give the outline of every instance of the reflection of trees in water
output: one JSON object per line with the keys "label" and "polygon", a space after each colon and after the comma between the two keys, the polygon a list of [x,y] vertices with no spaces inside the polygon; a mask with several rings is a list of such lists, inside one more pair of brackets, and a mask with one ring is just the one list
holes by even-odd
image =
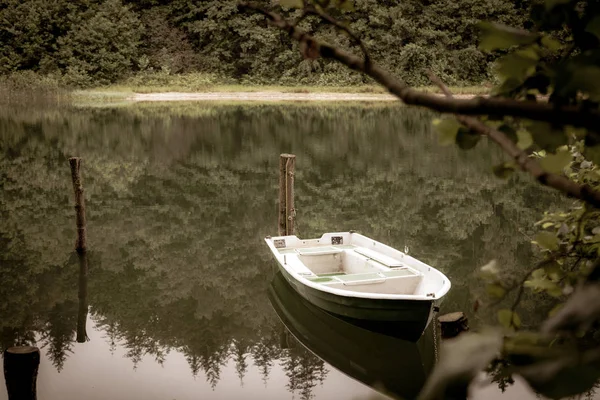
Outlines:
{"label": "reflection of trees in water", "polygon": [[246,359],[248,351],[248,347],[245,340],[235,339],[232,345],[232,355],[235,362],[237,375],[240,380],[240,385],[243,386],[244,384],[244,377],[248,369],[248,363]]}
{"label": "reflection of trees in water", "polygon": [[280,356],[280,348],[272,335],[263,335],[251,348],[250,354],[251,353],[254,363],[259,369],[261,376],[266,387],[268,381],[268,377],[275,360]]}
{"label": "reflection of trees in water", "polygon": [[313,398],[313,389],[324,382],[328,372],[323,361],[316,357],[295,339],[290,335],[291,340],[295,343],[283,351],[282,366],[288,378],[288,389],[293,393],[299,393],[300,399],[307,400]]}
{"label": "reflection of trees in water", "polygon": [[77,318],[78,304],[72,301],[68,301],[63,303],[59,303],[54,306],[47,317],[47,321],[42,331],[41,339],[42,347],[47,347],[46,353],[54,366],[59,372],[62,370],[69,353],[71,353],[77,326]]}
{"label": "reflection of trees in water", "polygon": [[[113,351],[122,345],[135,367],[146,354],[161,364],[172,348],[183,352],[194,376],[204,373],[212,388],[218,383],[223,365],[233,359],[241,382],[251,361],[259,370],[266,384],[277,359],[289,375],[289,388],[309,399],[312,388],[326,377],[323,364],[297,348],[281,350],[278,324],[265,295],[272,263],[260,238],[276,229],[277,154],[289,150],[298,155],[297,198],[301,236],[308,236],[334,229],[355,229],[401,249],[407,244],[413,254],[446,272],[455,286],[443,305],[448,309],[468,310],[473,294],[472,272],[491,258],[498,258],[509,274],[523,269],[531,258],[526,229],[540,216],[531,204],[550,204],[555,197],[518,179],[499,181],[488,170],[500,157],[491,149],[463,154],[456,149],[439,147],[429,127],[430,113],[392,107],[302,108],[304,107],[259,107],[212,108],[177,116],[170,111],[167,126],[160,109],[102,110],[2,116],[4,138],[0,142],[0,268],[4,282],[0,287],[0,323],[3,346],[26,343],[37,333],[42,337],[57,368],[62,368],[73,340],[77,319],[77,266],[68,256],[75,234],[67,156],[75,152],[82,157],[89,215],[89,302],[95,322]],[[522,226],[525,234],[514,234]]]}

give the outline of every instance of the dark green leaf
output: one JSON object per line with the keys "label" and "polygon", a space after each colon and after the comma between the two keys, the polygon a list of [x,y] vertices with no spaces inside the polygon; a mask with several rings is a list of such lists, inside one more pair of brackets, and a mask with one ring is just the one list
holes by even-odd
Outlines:
{"label": "dark green leaf", "polygon": [[568,139],[565,133],[561,130],[554,129],[551,124],[543,122],[530,122],[527,128],[531,135],[535,144],[536,144],[545,150],[553,151],[557,148],[568,143]]}
{"label": "dark green leaf", "polygon": [[443,119],[436,119],[433,121],[433,125],[439,133],[439,144],[444,146],[449,145],[455,143],[456,138],[458,131],[461,126],[457,120],[453,118],[447,118]]}
{"label": "dark green leaf", "polygon": [[518,137],[516,132],[510,125],[504,124],[497,129],[500,131],[504,133],[512,142],[517,143],[518,139]]}
{"label": "dark green leaf", "polygon": [[554,282],[550,281],[543,273],[543,276],[532,276],[532,278],[524,282],[524,286],[532,289],[537,292],[545,292],[554,297],[558,297],[562,295],[562,289]]}
{"label": "dark green leaf", "polygon": [[517,89],[523,85],[524,84],[524,80],[513,78],[515,77],[507,77],[502,81],[501,85],[493,90],[493,94],[502,94],[509,93]]}
{"label": "dark green leaf", "polygon": [[457,133],[456,138],[456,143],[460,148],[464,150],[468,150],[474,148],[477,144],[481,138],[481,135],[471,132],[468,128],[460,127]]}
{"label": "dark green leaf", "polygon": [[566,150],[562,150],[554,154],[550,154],[546,156],[540,160],[540,164],[544,170],[550,173],[561,173],[570,163],[572,159],[572,156],[570,152]]}
{"label": "dark green leaf", "polygon": [[593,132],[588,132],[585,137],[584,144],[585,142],[584,154],[585,158],[590,161],[600,166],[600,142],[598,139],[598,134],[592,133]]}
{"label": "dark green leaf", "polygon": [[564,273],[561,267],[558,263],[554,262],[553,262],[548,265],[544,266],[544,270],[547,276],[553,281],[557,281],[563,277]]}
{"label": "dark green leaf", "polygon": [[493,167],[493,171],[494,175],[502,179],[508,179],[516,169],[516,165],[514,163],[510,162],[506,162],[499,165]]}
{"label": "dark green leaf", "polygon": [[586,27],[586,31],[593,34],[599,39],[600,39],[600,15],[597,15],[588,23]]}
{"label": "dark green leaf", "polygon": [[529,48],[517,51],[501,58],[497,63],[498,65],[498,72],[504,79],[511,78],[520,81],[524,81],[529,76],[533,75],[535,72],[535,67],[537,64],[539,57],[537,53],[533,47],[529,47]]}
{"label": "dark green leaf", "polygon": [[559,399],[568,398],[585,392],[593,388],[600,375],[600,369],[592,365],[577,365],[578,363],[574,357],[565,356],[558,359],[539,362],[529,366],[521,368],[518,373],[523,376],[535,391],[546,397],[553,399]]}
{"label": "dark green leaf", "polygon": [[598,165],[600,165],[600,146],[591,147],[587,146],[584,151],[584,155],[587,160],[589,160]]}
{"label": "dark green leaf", "polygon": [[456,392],[465,391],[472,379],[496,357],[501,348],[503,342],[502,337],[498,332],[486,332],[484,333],[464,333],[457,338],[443,342],[439,362],[430,376],[418,398],[420,400],[431,400],[445,398],[446,391]]}
{"label": "dark green leaf", "polygon": [[546,0],[545,2],[546,10],[550,11],[555,7],[562,4],[567,4],[572,0]]}
{"label": "dark green leaf", "polygon": [[559,246],[558,245],[558,239],[554,233],[548,232],[543,231],[538,233],[535,237],[534,241],[541,247],[549,250],[554,251],[558,250]]}
{"label": "dark green leaf", "polygon": [[500,299],[504,297],[506,294],[506,289],[499,284],[488,284],[486,287],[486,291],[489,296],[496,299]]}
{"label": "dark green leaf", "polygon": [[525,150],[529,148],[533,144],[533,140],[530,133],[526,130],[522,129],[519,129],[516,133],[516,134],[518,138],[517,145],[521,150]]}
{"label": "dark green leaf", "polygon": [[548,333],[554,333],[562,331],[568,331],[575,332],[587,329],[596,320],[600,317],[600,285],[596,284],[588,284],[578,290],[570,296],[562,308],[544,323],[543,330]]}
{"label": "dark green leaf", "polygon": [[549,36],[543,36],[541,40],[541,44],[546,48],[552,51],[556,51],[561,49],[563,47],[561,43],[557,40]]}
{"label": "dark green leaf", "polygon": [[514,312],[508,309],[502,309],[498,311],[498,320],[503,327],[510,328],[514,327],[518,329],[521,325],[521,321],[519,316]]}
{"label": "dark green leaf", "polygon": [[591,100],[596,101],[600,101],[600,67],[592,65],[584,65],[577,68],[575,73],[573,72],[567,84],[561,91],[568,93],[580,91],[580,92],[588,94]]}
{"label": "dark green leaf", "polygon": [[498,49],[505,49],[517,45],[524,45],[533,43],[537,40],[537,36],[530,33],[519,30],[506,26],[498,24],[486,22],[483,22],[478,25],[482,33],[479,48],[482,50],[492,51]]}

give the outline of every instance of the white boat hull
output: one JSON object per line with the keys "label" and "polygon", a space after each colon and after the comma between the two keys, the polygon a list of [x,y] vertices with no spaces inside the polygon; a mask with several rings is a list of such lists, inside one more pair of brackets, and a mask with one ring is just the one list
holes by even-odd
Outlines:
{"label": "white boat hull", "polygon": [[293,236],[266,238],[266,242],[277,260],[283,276],[298,293],[313,304],[329,312],[358,325],[362,323],[388,325],[402,322],[403,329],[409,326],[416,336],[412,339],[417,339],[431,320],[434,307],[438,305],[450,288],[450,282],[441,272],[397,250],[359,234],[350,232],[328,233],[317,239],[303,240]]}

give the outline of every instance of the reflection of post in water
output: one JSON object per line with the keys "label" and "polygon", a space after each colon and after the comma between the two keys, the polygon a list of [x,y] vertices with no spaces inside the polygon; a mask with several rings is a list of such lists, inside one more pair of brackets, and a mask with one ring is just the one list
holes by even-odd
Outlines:
{"label": "reflection of post in water", "polygon": [[4,373],[9,400],[36,400],[36,383],[40,358],[40,353],[37,347],[26,346],[10,347],[4,353]]}
{"label": "reflection of post in water", "polygon": [[86,229],[85,206],[84,190],[83,189],[80,172],[81,158],[77,157],[73,157],[69,159],[71,174],[75,197],[76,220],[77,228],[77,232],[76,251],[80,254],[85,254],[86,250]]}
{"label": "reflection of post in water", "polygon": [[296,341],[291,334],[287,328],[282,324],[279,337],[280,341],[280,345],[281,349],[289,349],[293,347],[296,343]]}
{"label": "reflection of post in water", "polygon": [[71,157],[69,161],[75,198],[77,234],[76,244],[75,248],[78,254],[80,270],[79,279],[79,304],[77,326],[77,342],[81,343],[86,341],[87,337],[86,330],[86,323],[88,311],[87,292],[87,280],[88,270],[86,229],[85,202],[84,192],[80,172],[81,158],[77,157]]}
{"label": "reflection of post in water", "polygon": [[76,339],[78,343],[84,343],[87,339],[86,326],[88,311],[87,288],[88,270],[87,255],[83,255],[79,254],[79,264],[80,268],[79,273],[79,288],[78,297],[79,299],[77,325],[77,334]]}

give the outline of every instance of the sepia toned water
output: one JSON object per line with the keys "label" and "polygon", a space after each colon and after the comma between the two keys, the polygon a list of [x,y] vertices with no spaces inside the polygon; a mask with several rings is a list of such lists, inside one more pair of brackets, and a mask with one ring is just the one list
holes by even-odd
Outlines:
{"label": "sepia toned water", "polygon": [[[29,344],[41,347],[42,357],[38,381],[38,399],[377,399],[384,393],[409,399],[419,391],[436,359],[430,330],[417,344],[345,325],[305,303],[277,281],[276,266],[262,238],[277,233],[278,165],[280,152],[296,154],[297,235],[309,238],[330,231],[354,230],[403,250],[445,272],[454,286],[442,304],[441,312],[466,311],[474,325],[495,321],[494,310],[472,312],[474,301],[484,295],[475,272],[492,258],[516,273],[526,268],[534,255],[529,239],[543,210],[557,204],[557,196],[522,177],[499,181],[490,170],[504,158],[496,149],[482,142],[472,152],[439,145],[430,125],[432,113],[389,104],[257,104],[145,104],[93,107],[5,106],[0,111],[0,330],[2,347]],[[68,157],[83,157],[82,174],[87,207],[88,271],[81,270],[74,249],[76,233],[73,194]],[[534,324],[538,316],[525,299],[521,318]],[[0,399],[7,399],[6,388],[0,385]],[[485,398],[500,391],[492,387]]]}

